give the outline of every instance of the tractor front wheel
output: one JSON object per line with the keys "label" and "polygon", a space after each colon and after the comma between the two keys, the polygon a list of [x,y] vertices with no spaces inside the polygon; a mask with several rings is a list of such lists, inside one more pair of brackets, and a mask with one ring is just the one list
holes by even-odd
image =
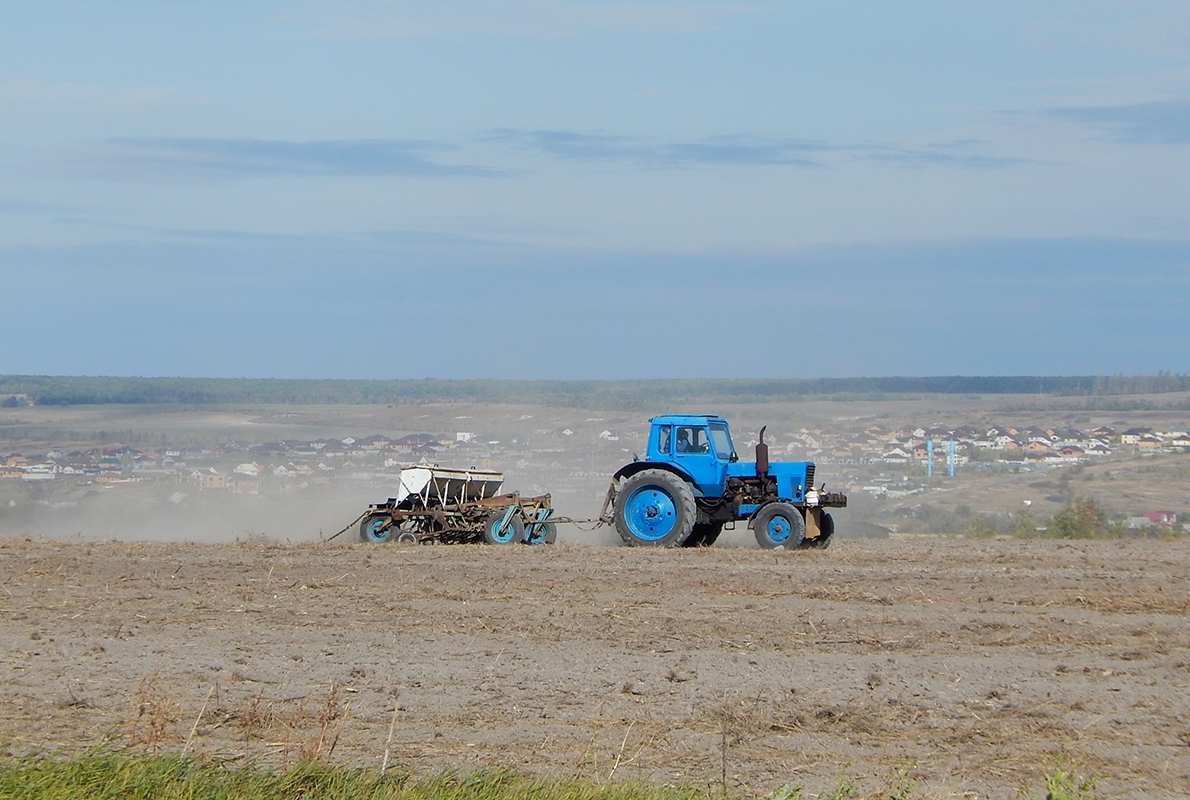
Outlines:
{"label": "tractor front wheel", "polygon": [[656,469],[646,469],[628,478],[620,488],[616,498],[615,519],[616,528],[623,541],[631,546],[647,546],[668,547],[681,546],[692,533],[697,515],[693,491],[683,479],[668,471]]}
{"label": "tractor front wheel", "polygon": [[769,549],[783,546],[790,550],[796,548],[804,541],[805,529],[805,522],[799,509],[791,504],[782,502],[775,502],[761,508],[753,518],[752,524],[757,542],[762,548]]}

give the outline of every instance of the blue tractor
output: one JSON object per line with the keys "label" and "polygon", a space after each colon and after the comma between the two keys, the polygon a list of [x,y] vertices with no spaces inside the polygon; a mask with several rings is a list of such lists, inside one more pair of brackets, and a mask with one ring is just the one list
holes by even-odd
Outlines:
{"label": "blue tractor", "polygon": [[834,534],[834,521],[826,509],[846,507],[846,495],[814,489],[815,464],[808,462],[769,462],[763,427],[759,433],[755,462],[741,462],[734,448],[727,421],[716,415],[665,415],[652,418],[645,457],[628,464],[616,471],[599,519],[615,526],[624,542],[631,546],[690,547],[713,545],[726,525],[746,520],[761,548],[825,548]]}

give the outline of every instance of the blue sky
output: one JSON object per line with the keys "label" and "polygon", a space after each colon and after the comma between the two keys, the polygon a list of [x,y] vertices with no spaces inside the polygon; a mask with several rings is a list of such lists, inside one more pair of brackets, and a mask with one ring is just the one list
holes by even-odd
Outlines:
{"label": "blue sky", "polygon": [[1190,371],[1190,5],[1172,2],[812,3],[325,0],[293,3],[151,2],[6,4],[0,11],[0,316],[0,373],[335,377],[604,378],[1084,373]]}

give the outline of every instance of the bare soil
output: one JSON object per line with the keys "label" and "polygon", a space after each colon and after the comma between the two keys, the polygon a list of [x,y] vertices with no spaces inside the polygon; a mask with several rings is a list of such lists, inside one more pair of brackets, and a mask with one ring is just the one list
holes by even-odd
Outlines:
{"label": "bare soil", "polygon": [[283,545],[259,541],[216,545],[0,539],[0,745],[8,752],[86,747],[109,736],[121,744],[281,762],[305,753],[378,768],[384,759],[419,773],[489,764],[602,779],[629,777],[727,787],[733,793],[764,793],[789,782],[822,793],[846,774],[866,792],[893,785],[901,768],[917,779],[920,796],[1015,797],[1042,792],[1041,773],[1057,758],[1099,778],[1103,796],[1190,797],[1190,542],[1049,542],[916,537],[842,541],[823,553],[724,547],[695,551],[647,551],[573,543],[552,547],[414,546],[354,544]]}

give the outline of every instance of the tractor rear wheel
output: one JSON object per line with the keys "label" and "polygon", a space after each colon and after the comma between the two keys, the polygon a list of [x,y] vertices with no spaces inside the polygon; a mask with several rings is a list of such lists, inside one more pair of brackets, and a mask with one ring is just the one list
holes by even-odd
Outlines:
{"label": "tractor rear wheel", "polygon": [[363,519],[360,524],[359,531],[360,541],[368,543],[382,543],[390,541],[396,532],[396,524],[390,524],[391,519],[388,514],[371,514]]}
{"label": "tractor rear wheel", "polygon": [[691,533],[687,540],[683,543],[683,547],[708,547],[714,544],[723,529],[723,522],[701,522],[695,524]]}
{"label": "tractor rear wheel", "polygon": [[631,546],[673,547],[682,545],[692,533],[697,513],[692,489],[683,479],[666,470],[646,469],[628,478],[620,488],[616,498],[615,523],[617,531],[624,542]]}
{"label": "tractor rear wheel", "polygon": [[514,511],[506,525],[502,525],[507,509],[497,509],[488,516],[484,523],[483,534],[484,541],[489,544],[503,545],[522,541],[524,537],[524,523],[519,514]]}
{"label": "tractor rear wheel", "polygon": [[830,544],[835,531],[835,526],[833,518],[829,513],[823,511],[821,514],[820,525],[820,532],[818,536],[812,539],[804,539],[799,546],[800,549],[826,549]]}
{"label": "tractor rear wheel", "polygon": [[805,522],[799,509],[790,503],[776,502],[762,507],[753,518],[752,523],[757,542],[762,548],[769,549],[783,546],[789,549],[797,548],[804,540]]}

